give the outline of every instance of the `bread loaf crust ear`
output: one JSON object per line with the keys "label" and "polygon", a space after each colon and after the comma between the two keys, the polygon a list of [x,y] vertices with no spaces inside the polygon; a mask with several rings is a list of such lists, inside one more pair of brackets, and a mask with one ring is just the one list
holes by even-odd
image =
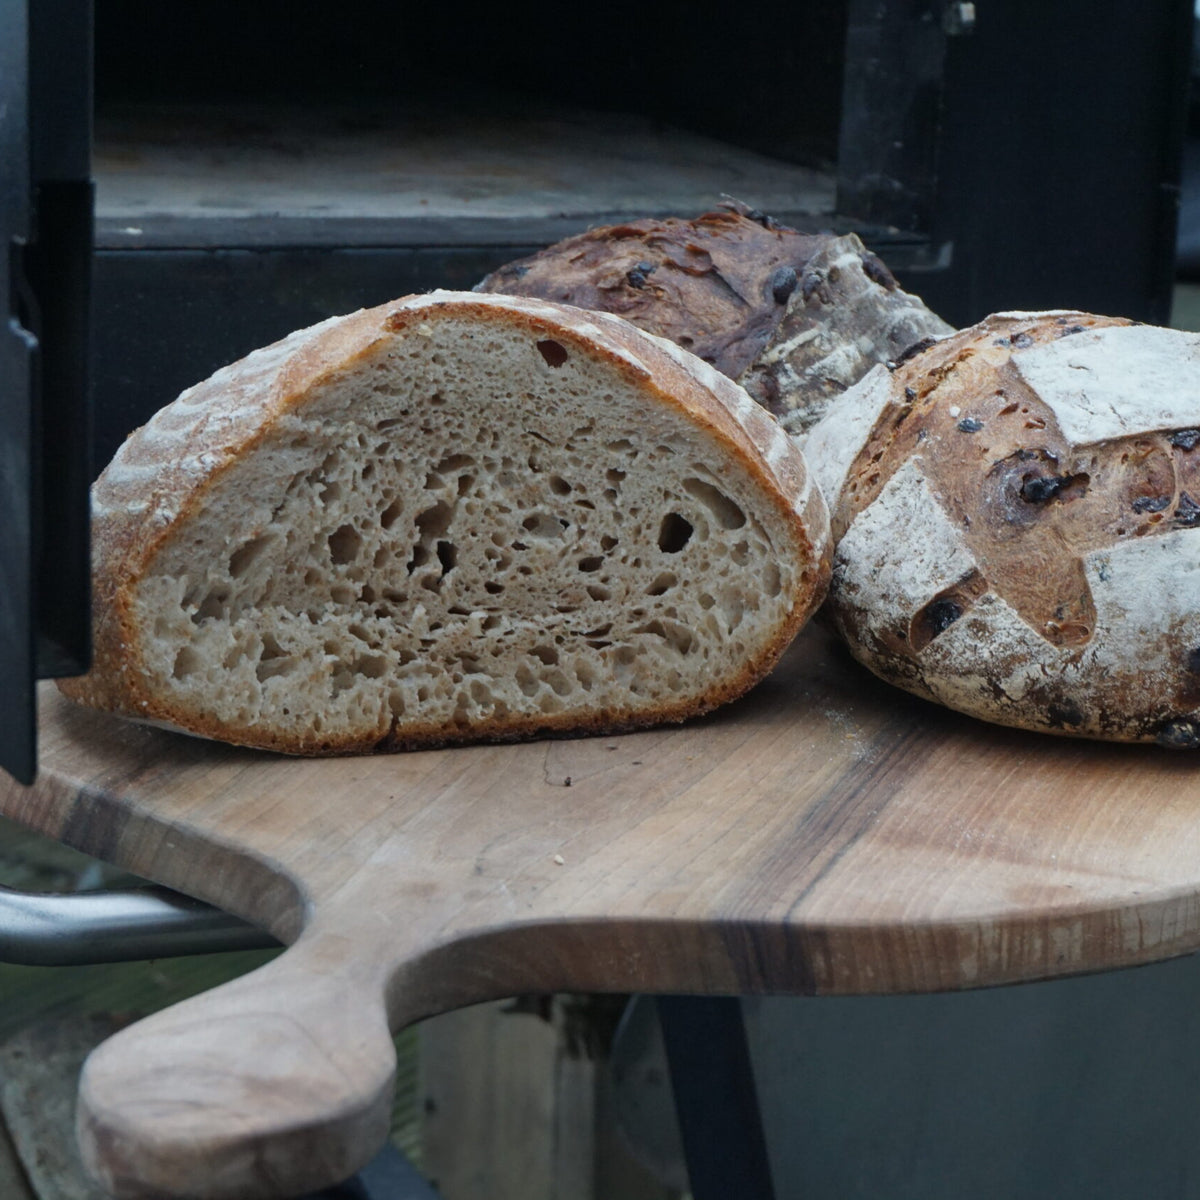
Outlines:
{"label": "bread loaf crust ear", "polygon": [[1082,313],[1000,314],[940,342],[848,394],[845,413],[832,413],[811,433],[808,450],[838,463],[829,480],[837,549],[829,606],[853,653],[881,677],[922,696],[998,723],[1064,734],[1188,747],[1200,741],[1200,337]]}
{"label": "bread loaf crust ear", "polygon": [[[823,596],[830,564],[827,512],[795,445],[739,388],[703,362],[612,317],[526,299],[435,291],[328,321],[253,354],[186,392],[128,439],[93,489],[95,666],[87,676],[59,684],[66,695],[92,706],[193,733],[291,753],[348,753],[567,731],[602,731],[686,718],[739,695],[769,670]],[[212,514],[254,457],[299,452],[316,411],[324,422],[344,421],[346,438],[357,429],[353,403],[334,411],[329,399],[365,385],[392,355],[451,334],[463,330],[474,344],[533,342],[544,356],[527,369],[553,378],[558,355],[612,382],[614,391],[639,397],[646,411],[714,448],[732,476],[745,479],[762,511],[754,522],[769,524],[792,576],[784,612],[736,670],[723,669],[704,685],[650,703],[577,705],[523,712],[498,704],[495,712],[470,715],[464,699],[454,721],[422,718],[413,701],[393,698],[406,714],[374,714],[371,720],[299,733],[285,722],[208,713],[171,683],[169,668],[157,662],[146,591],[166,560],[188,563],[181,541]],[[362,529],[346,524],[329,534],[324,569],[339,578],[341,559],[358,552]],[[264,678],[293,653],[265,635],[248,643]],[[245,563],[263,540],[277,554],[267,518],[237,536]],[[183,599],[184,608],[201,633],[222,601]],[[176,660],[176,673],[198,678],[212,669],[211,655]],[[639,632],[639,642],[685,638],[662,625],[646,602],[651,634]],[[463,647],[484,617],[451,614]],[[388,429],[388,444],[403,456],[404,425],[375,421]],[[414,451],[411,472],[426,472],[432,467]],[[344,598],[373,620],[370,603]],[[225,590],[235,567],[218,565]],[[419,579],[424,569],[413,557],[406,571]],[[477,664],[478,655],[460,648],[461,661]],[[419,424],[424,415],[410,405],[407,420]],[[377,580],[363,584],[362,595],[379,592]],[[189,633],[174,607],[174,629]],[[567,402],[551,389],[547,394],[559,406]],[[263,682],[261,691],[279,694],[276,685]],[[580,468],[595,474],[594,456]],[[494,371],[487,386],[504,387]],[[454,378],[454,368],[441,366],[442,377]],[[333,545],[342,534],[350,549]]]}

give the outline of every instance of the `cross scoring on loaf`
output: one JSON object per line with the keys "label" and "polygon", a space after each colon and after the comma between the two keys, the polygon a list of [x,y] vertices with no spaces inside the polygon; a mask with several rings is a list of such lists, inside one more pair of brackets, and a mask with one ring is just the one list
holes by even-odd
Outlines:
{"label": "cross scoring on loaf", "polygon": [[978,567],[917,610],[908,628],[893,633],[897,648],[918,652],[963,616],[986,591],[1000,596],[1049,644],[1068,647],[1086,645],[1095,630],[1096,609],[1084,562],[1089,555],[1124,541],[1194,527],[1200,522],[1200,431],[1191,428],[1144,431],[1089,444],[1072,443],[1063,433],[1051,407],[1030,388],[1019,370],[1019,356],[1037,346],[1091,329],[1130,323],[1080,314],[1065,314],[1048,323],[993,317],[991,345],[972,346],[965,335],[929,345],[893,370],[891,397],[848,475],[834,529],[838,536],[879,494],[902,463],[914,460]]}

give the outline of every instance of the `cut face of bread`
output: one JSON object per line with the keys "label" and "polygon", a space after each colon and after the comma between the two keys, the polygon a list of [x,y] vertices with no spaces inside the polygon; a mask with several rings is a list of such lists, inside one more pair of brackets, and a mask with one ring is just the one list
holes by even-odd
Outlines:
{"label": "cut face of bread", "polygon": [[433,293],[316,326],[245,359],[184,394],[127,442],[94,488],[96,664],[90,676],[62,684],[68,694],[94,705],[205,736],[295,753],[341,753],[568,730],[608,730],[687,717],[739,694],[769,669],[821,597],[828,573],[826,511],[795,446],[739,389],[704,364],[614,318],[508,297]]}

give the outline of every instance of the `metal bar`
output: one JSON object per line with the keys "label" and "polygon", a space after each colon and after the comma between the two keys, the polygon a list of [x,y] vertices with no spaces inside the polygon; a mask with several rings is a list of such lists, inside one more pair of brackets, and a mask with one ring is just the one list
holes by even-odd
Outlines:
{"label": "metal bar", "polygon": [[774,1200],[774,1190],[739,998],[731,997],[659,996],[658,1011],[669,1067],[693,1200]]}
{"label": "metal bar", "polygon": [[941,100],[947,36],[941,17],[941,0],[849,0],[844,64],[841,121],[837,159],[837,215],[928,235],[935,203],[938,153],[941,136]]}
{"label": "metal bar", "polygon": [[0,766],[22,783],[32,783],[36,770],[36,721],[32,579],[33,535],[32,531],[33,413],[38,346],[31,297],[20,256],[34,234],[33,185],[31,176],[29,3],[0,4],[0,183],[0,502],[5,516],[0,525],[0,672],[5,684],[0,699]]}
{"label": "metal bar", "polygon": [[150,887],[62,895],[26,893],[0,887],[0,961],[25,965],[58,966],[127,961],[279,946],[279,942],[264,931],[218,909],[161,887]]}
{"label": "metal bar", "polygon": [[33,464],[33,610],[37,678],[83,673],[90,664],[90,571],[88,493],[90,481],[90,309],[93,236],[93,190],[91,182],[92,117],[93,7],[91,0],[33,0],[29,4],[29,154],[32,184],[33,237],[22,249],[22,268],[34,301],[39,352],[35,367],[32,436]]}

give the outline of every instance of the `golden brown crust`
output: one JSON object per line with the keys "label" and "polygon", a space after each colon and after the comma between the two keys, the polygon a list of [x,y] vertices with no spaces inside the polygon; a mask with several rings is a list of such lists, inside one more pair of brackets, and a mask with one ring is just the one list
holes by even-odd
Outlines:
{"label": "golden brown crust", "polygon": [[[182,396],[129,439],[94,488],[94,665],[88,676],[59,683],[65,695],[95,707],[204,736],[286,753],[341,754],[527,737],[550,733],[612,731],[686,719],[738,696],[769,671],[823,596],[831,565],[824,500],[809,481],[803,459],[784,433],[728,380],[671,346],[651,340],[616,318],[515,298],[455,293],[435,293],[403,299],[306,330],[232,365]],[[265,438],[280,419],[302,404],[315,386],[352,370],[383,341],[443,314],[514,324],[572,345],[581,353],[607,361],[657,402],[676,407],[705,428],[763,485],[809,566],[789,614],[772,641],[734,678],[723,679],[703,696],[663,704],[657,711],[494,717],[464,729],[408,724],[402,734],[297,740],[269,728],[218,721],[175,705],[149,684],[140,633],[132,609],[133,589],[163,545],[199,510],[221,475]]]}
{"label": "golden brown crust", "polygon": [[[925,349],[892,371],[886,399],[832,506],[838,548],[829,605],[857,657],[890,682],[975,715],[1025,728],[1125,740],[1159,740],[1171,745],[1200,744],[1200,627],[1191,566],[1200,525],[1200,407],[1187,399],[1196,382],[1194,338],[1087,313],[1000,314]],[[1154,362],[1181,395],[1155,396],[1159,384],[1122,375],[1140,354]]]}

